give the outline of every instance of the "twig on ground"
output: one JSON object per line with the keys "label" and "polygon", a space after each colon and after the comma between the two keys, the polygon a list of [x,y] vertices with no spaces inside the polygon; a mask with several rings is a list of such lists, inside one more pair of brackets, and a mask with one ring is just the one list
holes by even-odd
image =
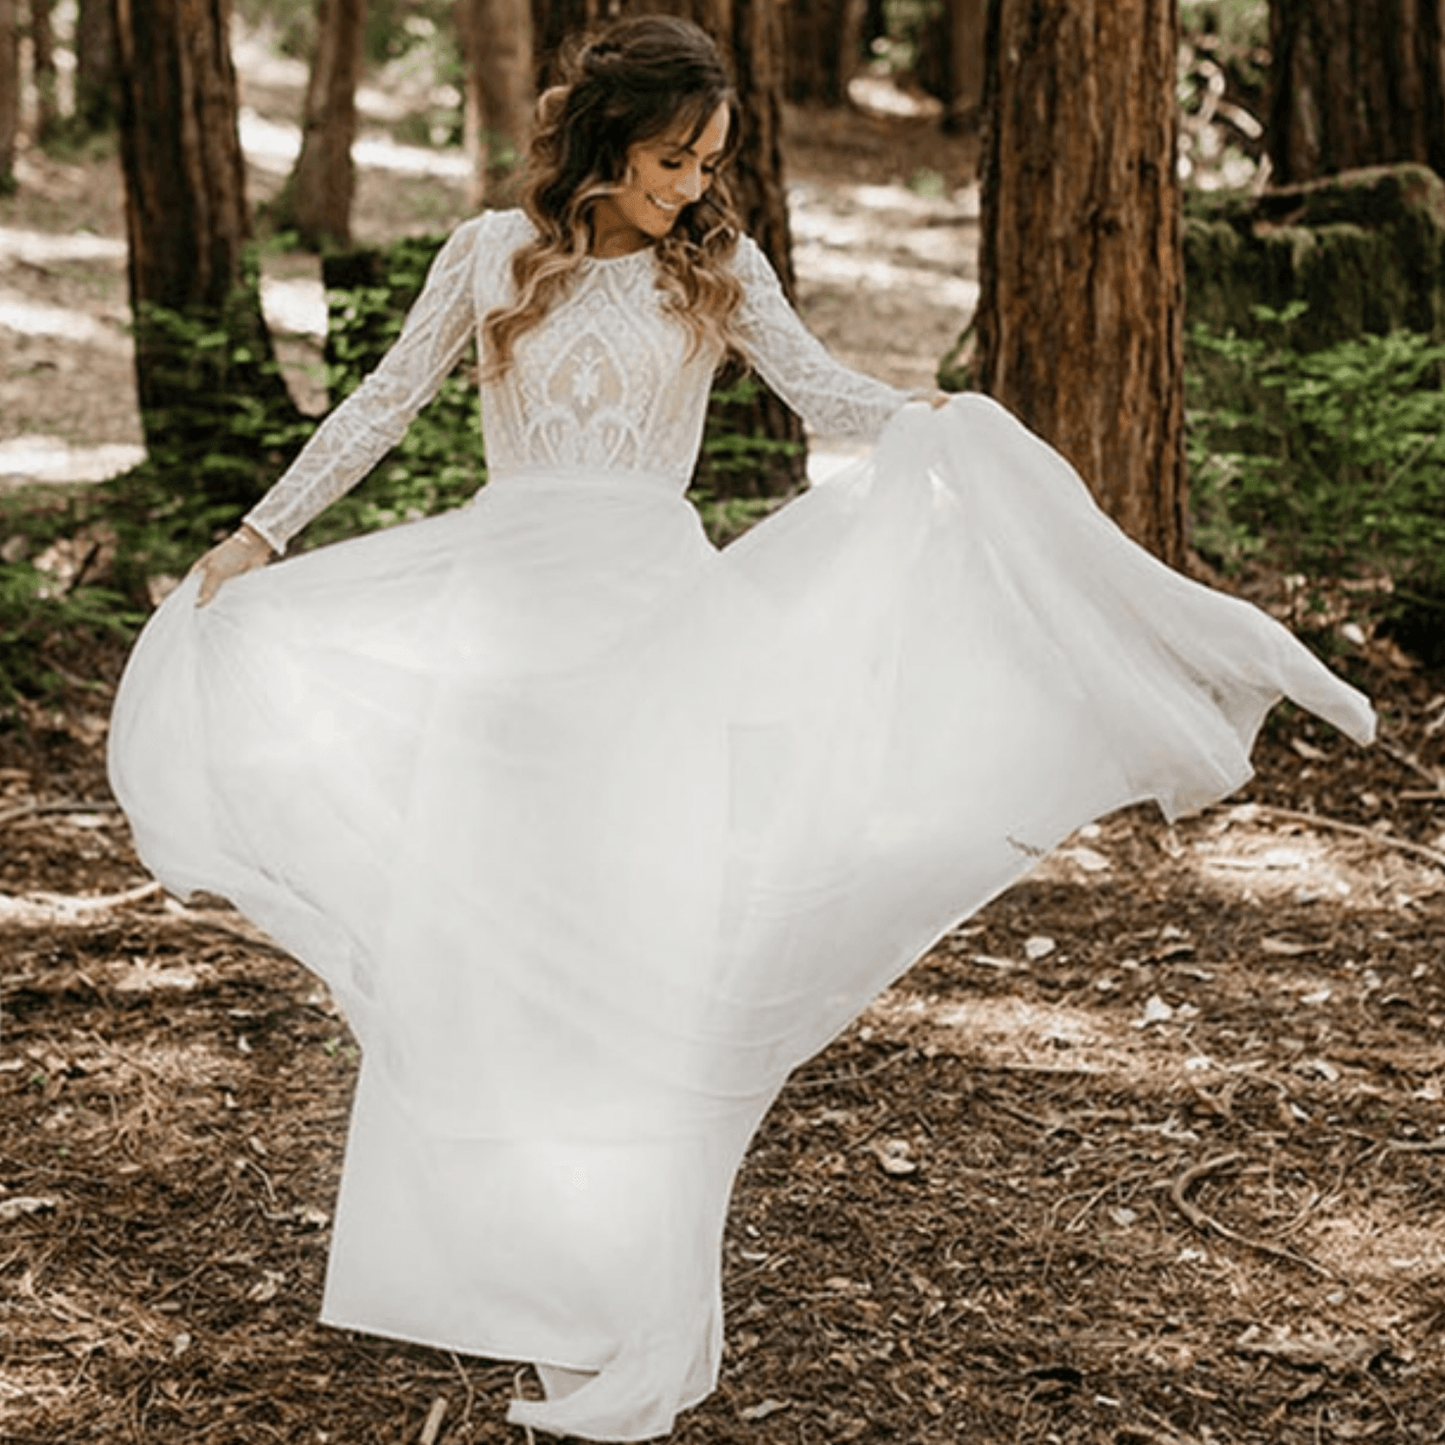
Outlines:
{"label": "twig on ground", "polygon": [[1340,832],[1368,841],[1390,850],[1402,852],[1422,858],[1445,871],[1445,853],[1425,845],[1376,831],[1367,827],[1308,811],[1288,808],[1270,804],[1254,805],[1260,813],[1305,824],[1309,826]]}
{"label": "twig on ground", "polygon": [[33,800],[27,804],[19,805],[0,813],[0,827],[30,816],[46,814],[90,813],[119,811],[117,804],[111,801],[88,802],[79,800],[55,800],[49,801]]}
{"label": "twig on ground", "polygon": [[104,895],[77,895],[42,892],[25,895],[16,898],[0,895],[0,921],[55,924],[87,919],[95,915],[115,911],[149,899],[162,891],[159,882],[151,881],[122,892]]}
{"label": "twig on ground", "polygon": [[438,1396],[433,1402],[418,1440],[418,1445],[436,1445],[448,1406],[448,1402],[445,1396]]}
{"label": "twig on ground", "polygon": [[1213,1232],[1233,1242],[1262,1253],[1300,1265],[1327,1278],[1336,1278],[1336,1272],[1315,1260],[1284,1247],[1243,1234],[1217,1220],[1187,1198],[1188,1191],[1198,1181],[1242,1162],[1246,1157],[1243,1153],[1235,1152],[1204,1161],[1186,1170],[1173,1181],[1169,1191],[1171,1200],[1188,1221],[1203,1232]]}
{"label": "twig on ground", "polygon": [[1377,738],[1375,745],[1385,754],[1415,775],[1430,784],[1434,795],[1445,799],[1445,788],[1437,775],[1420,763],[1416,757],[1398,746],[1386,740]]}

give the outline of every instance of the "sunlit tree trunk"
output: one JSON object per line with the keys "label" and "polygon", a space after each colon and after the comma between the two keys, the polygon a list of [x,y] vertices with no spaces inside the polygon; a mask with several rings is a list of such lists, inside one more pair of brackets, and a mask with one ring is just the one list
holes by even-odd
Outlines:
{"label": "sunlit tree trunk", "polygon": [[845,104],[848,98],[848,84],[859,67],[867,0],[791,0],[784,9],[786,73],[786,96],[792,103],[831,106]]}
{"label": "sunlit tree trunk", "polygon": [[501,205],[513,198],[518,165],[525,150],[536,103],[534,42],[531,0],[455,0],[454,14],[466,72],[465,138],[472,169],[471,202],[474,209],[484,204]]}
{"label": "sunlit tree trunk", "polygon": [[117,115],[115,13],[112,0],[79,0],[75,32],[76,66],[75,114],[81,126],[91,132],[102,131],[114,124]]}
{"label": "sunlit tree trunk", "polygon": [[1004,403],[1074,462],[1103,506],[1134,538],[1168,561],[1182,560],[1186,542],[1183,454],[1181,197],[1175,161],[1177,22],[1174,0],[992,0],[987,46],[980,303],[975,320],[974,383]]}
{"label": "sunlit tree trunk", "polygon": [[1305,181],[1357,167],[1414,160],[1445,174],[1445,0],[1270,0],[1272,94],[1267,134],[1274,179],[1283,184]]}
{"label": "sunlit tree trunk", "polygon": [[350,220],[355,181],[352,148],[356,131],[356,92],[363,69],[366,0],[318,0],[317,37],[304,105],[302,147],[291,175],[269,208],[278,228],[295,230],[303,244],[313,249],[341,248],[350,244]]}
{"label": "sunlit tree trunk", "polygon": [[0,194],[5,194],[14,188],[14,167],[18,137],[20,76],[17,16],[17,0],[0,0]]}
{"label": "sunlit tree trunk", "polygon": [[[218,450],[245,448],[245,441],[225,424],[247,400],[278,424],[295,421],[296,412],[274,363],[255,283],[245,266],[250,230],[237,121],[235,78],[228,47],[228,9],[223,0],[116,0],[121,112],[121,147],[126,189],[130,295],[135,324],[137,386],[143,429],[151,453],[195,465],[203,487],[220,503],[244,505],[258,496],[263,484],[255,469],[213,466]],[[259,459],[266,448],[258,430],[253,450]]]}

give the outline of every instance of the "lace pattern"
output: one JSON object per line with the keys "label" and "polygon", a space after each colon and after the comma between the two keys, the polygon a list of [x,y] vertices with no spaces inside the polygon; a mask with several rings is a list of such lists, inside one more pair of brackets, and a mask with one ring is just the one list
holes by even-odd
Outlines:
{"label": "lace pattern", "polygon": [[[661,472],[685,489],[701,442],[711,378],[720,358],[714,349],[689,354],[690,333],[664,308],[650,248],[615,258],[596,258],[583,265],[568,299],[518,342],[513,365],[500,381],[482,386],[482,415],[489,470],[496,474],[549,467]],[[441,249],[398,341],[370,377],[329,416],[287,472],[246,519],[278,552],[311,519],[360,480],[396,442],[475,339],[482,317],[510,295],[509,258],[531,229],[522,212],[489,212],[462,224]],[[785,298],[777,276],[755,242],[742,238],[733,263],[746,292],[738,327],[758,371],[815,432],[833,436],[872,440],[909,395],[843,366],[808,332]]]}

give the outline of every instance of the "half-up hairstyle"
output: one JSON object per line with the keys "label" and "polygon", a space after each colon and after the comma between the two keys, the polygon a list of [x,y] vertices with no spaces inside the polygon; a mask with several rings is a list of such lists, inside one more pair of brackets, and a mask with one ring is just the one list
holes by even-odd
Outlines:
{"label": "half-up hairstyle", "polygon": [[[576,271],[589,256],[592,208],[626,181],[630,146],[676,132],[686,147],[694,143],[721,104],[728,106],[730,122],[722,165],[736,149],[741,119],[735,93],[712,40],[693,23],[663,14],[623,20],[574,46],[564,58],[564,82],[541,96],[523,184],[522,206],[538,232],[512,256],[515,300],[490,312],[483,322],[484,375],[494,381],[509,369],[517,340],[541,321],[566,292]],[[739,354],[743,349],[731,325],[743,299],[742,288],[728,266],[740,229],[721,173],[698,200],[684,207],[667,235],[654,243],[667,305],[691,331],[693,354],[709,343]]]}

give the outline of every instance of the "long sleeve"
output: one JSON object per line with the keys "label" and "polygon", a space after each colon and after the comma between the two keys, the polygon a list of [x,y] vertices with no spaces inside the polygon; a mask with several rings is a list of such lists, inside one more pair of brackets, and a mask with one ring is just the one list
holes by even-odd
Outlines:
{"label": "long sleeve", "polygon": [[875,441],[886,422],[913,396],[843,365],[810,333],[787,300],[777,275],[761,250],[749,237],[740,238],[732,267],[747,292],[737,326],[757,370],[778,395],[818,434]]}
{"label": "long sleeve", "polygon": [[476,333],[475,275],[488,216],[462,223],[436,255],[423,290],[407,317],[401,335],[372,374],[328,416],[293,464],[244,519],[278,551],[324,508],[357,484],[401,437],[416,414],[433,397]]}

